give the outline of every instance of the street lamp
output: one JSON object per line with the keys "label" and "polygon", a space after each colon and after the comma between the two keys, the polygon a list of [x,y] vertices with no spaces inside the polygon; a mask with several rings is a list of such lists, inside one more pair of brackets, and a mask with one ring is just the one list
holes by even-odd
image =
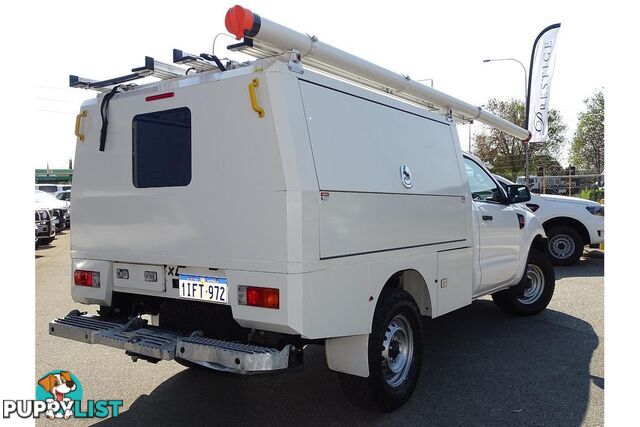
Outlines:
{"label": "street lamp", "polygon": [[[526,111],[528,99],[528,84],[527,71],[525,65],[520,61],[514,58],[496,58],[494,59],[484,59],[483,63],[503,61],[513,61],[518,63],[522,67],[524,74],[524,105]],[[529,145],[528,141],[525,145],[525,179],[527,187],[529,186]],[[523,123],[523,128],[526,129],[528,125],[527,123]],[[526,121],[526,117],[522,120]]]}
{"label": "street lamp", "polygon": [[[525,105],[526,107],[528,88],[528,84],[527,73],[525,65],[520,61],[514,58],[497,58],[495,59],[485,59],[484,58],[483,63],[493,62],[504,61],[514,61],[518,63],[522,68],[524,73],[524,99]],[[526,123],[524,127],[526,128]]]}

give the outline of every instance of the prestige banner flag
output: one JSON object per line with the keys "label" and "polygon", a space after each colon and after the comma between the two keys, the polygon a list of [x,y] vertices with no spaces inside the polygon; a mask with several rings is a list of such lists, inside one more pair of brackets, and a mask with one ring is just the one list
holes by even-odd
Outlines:
{"label": "prestige banner flag", "polygon": [[548,120],[549,104],[551,85],[555,63],[558,33],[560,28],[560,23],[549,26],[539,34],[534,43],[532,51],[528,86],[527,123],[528,129],[531,133],[531,137],[529,142],[547,142],[548,138]]}

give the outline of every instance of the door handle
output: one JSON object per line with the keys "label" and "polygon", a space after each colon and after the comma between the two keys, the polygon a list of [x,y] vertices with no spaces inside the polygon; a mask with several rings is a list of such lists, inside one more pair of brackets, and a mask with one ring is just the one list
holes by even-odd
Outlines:
{"label": "door handle", "polygon": [[485,221],[491,221],[493,220],[493,216],[487,215],[483,215],[482,218]]}

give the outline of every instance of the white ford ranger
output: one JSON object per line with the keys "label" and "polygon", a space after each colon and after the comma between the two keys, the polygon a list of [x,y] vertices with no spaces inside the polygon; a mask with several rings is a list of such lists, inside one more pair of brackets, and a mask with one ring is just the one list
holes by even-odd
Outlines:
{"label": "white ford ranger", "polygon": [[[549,241],[549,252],[552,262],[557,265],[567,266],[575,264],[583,254],[583,249],[585,245],[593,246],[604,242],[604,206],[596,202],[580,198],[556,195],[536,194],[531,194],[531,200],[525,204],[532,210],[543,225]],[[507,179],[496,175],[497,181],[505,188],[514,183]]]}
{"label": "white ford ranger", "polygon": [[[401,406],[415,389],[422,363],[422,316],[439,317],[490,294],[500,310],[517,315],[532,315],[544,310],[553,295],[555,278],[542,225],[529,210],[518,205],[531,197],[525,186],[509,186],[505,191],[475,158],[463,159],[452,114],[440,115],[402,99],[315,71],[292,51],[291,59],[274,56],[239,66],[218,64],[211,56],[190,57],[200,72],[179,76],[160,74],[161,82],[137,86],[121,83],[132,76],[101,82],[71,78],[72,85],[100,90],[98,97],[84,102],[76,124],[77,141],[74,174],[71,294],[74,302],[100,306],[96,316],[76,310],[49,323],[50,335],[119,348],[136,359],[165,360],[238,373],[253,373],[287,369],[300,364],[307,344],[324,344],[329,368],[340,373],[345,393],[356,402],[389,411]],[[315,58],[331,61],[330,49],[313,38],[292,31],[252,14],[245,32],[244,46],[256,47],[259,34],[276,35],[285,43],[306,39],[315,45]],[[424,85],[430,99],[459,103]],[[163,65],[150,59],[147,69]],[[340,61],[346,69],[356,60]],[[185,59],[178,50],[176,63]],[[152,315],[150,324],[140,316]]]}

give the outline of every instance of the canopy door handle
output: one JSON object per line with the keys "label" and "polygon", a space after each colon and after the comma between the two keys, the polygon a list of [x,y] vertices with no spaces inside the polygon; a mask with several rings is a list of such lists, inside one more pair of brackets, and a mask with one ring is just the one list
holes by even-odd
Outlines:
{"label": "canopy door handle", "polygon": [[259,85],[259,78],[254,78],[248,87],[250,96],[251,103],[253,110],[257,113],[259,118],[263,118],[265,116],[265,112],[263,108],[258,104],[256,96],[255,90]]}
{"label": "canopy door handle", "polygon": [[82,109],[81,113],[77,114],[76,118],[75,127],[75,134],[77,138],[78,136],[79,141],[83,142],[85,138],[85,135],[80,133],[81,119],[87,116],[87,111]]}

